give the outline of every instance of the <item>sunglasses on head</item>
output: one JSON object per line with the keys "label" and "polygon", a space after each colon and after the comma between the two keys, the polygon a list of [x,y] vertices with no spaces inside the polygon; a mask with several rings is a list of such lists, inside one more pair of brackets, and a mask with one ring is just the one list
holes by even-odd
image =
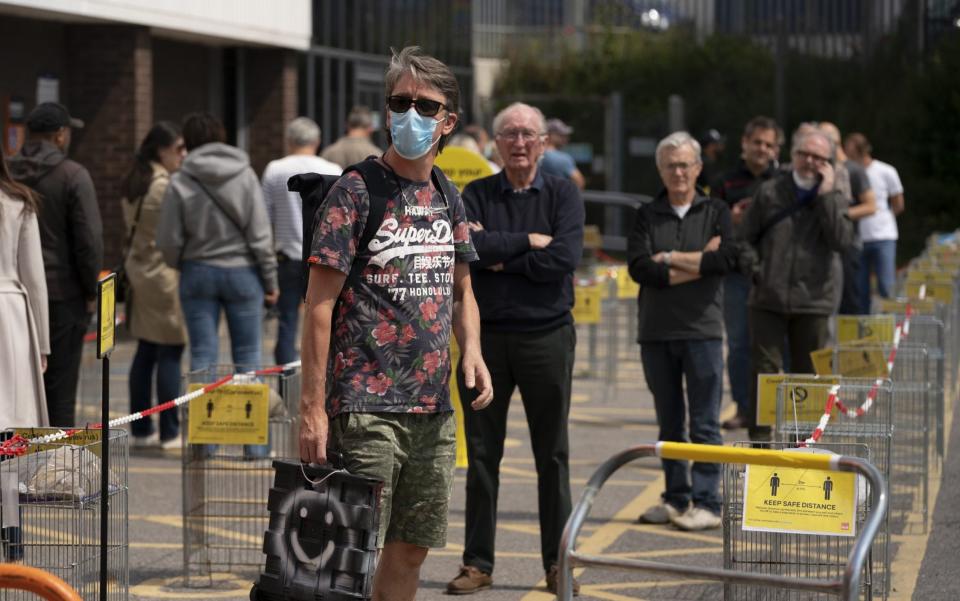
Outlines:
{"label": "sunglasses on head", "polygon": [[446,105],[438,101],[425,98],[421,98],[415,99],[409,96],[397,95],[392,95],[387,98],[387,104],[390,111],[398,113],[406,113],[412,104],[421,116],[433,117],[442,109],[446,109]]}

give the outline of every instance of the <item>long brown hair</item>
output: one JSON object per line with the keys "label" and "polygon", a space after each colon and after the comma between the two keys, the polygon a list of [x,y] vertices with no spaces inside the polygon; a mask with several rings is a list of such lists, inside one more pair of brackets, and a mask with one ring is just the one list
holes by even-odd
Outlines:
{"label": "long brown hair", "polygon": [[2,191],[12,198],[20,200],[25,203],[24,210],[36,213],[39,209],[39,203],[37,195],[28,187],[13,180],[11,176],[6,163],[6,158],[0,150],[0,191]]}

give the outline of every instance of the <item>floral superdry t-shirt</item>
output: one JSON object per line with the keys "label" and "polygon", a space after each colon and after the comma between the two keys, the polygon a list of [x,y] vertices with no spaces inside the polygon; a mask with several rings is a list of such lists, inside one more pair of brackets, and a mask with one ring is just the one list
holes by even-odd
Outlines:
{"label": "floral superdry t-shirt", "polygon": [[388,201],[382,224],[367,249],[357,249],[369,211],[369,196],[362,178],[357,172],[348,172],[331,189],[312,241],[310,262],[331,267],[348,275],[357,252],[370,260],[356,283],[346,282],[333,315],[330,356],[327,374],[327,412],[332,417],[343,412],[451,412],[448,383],[451,368],[449,350],[453,303],[454,263],[476,261],[478,256],[471,242],[463,203],[458,193],[449,198],[449,213],[443,198],[428,182],[420,183],[397,177],[403,194]]}

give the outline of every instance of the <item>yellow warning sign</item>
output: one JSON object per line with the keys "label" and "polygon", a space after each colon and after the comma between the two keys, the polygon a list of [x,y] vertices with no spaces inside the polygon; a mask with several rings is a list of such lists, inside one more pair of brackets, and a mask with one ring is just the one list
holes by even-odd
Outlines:
{"label": "yellow warning sign", "polygon": [[855,511],[857,504],[857,491],[855,474],[820,470],[748,465],[744,479],[743,530],[799,533],[851,537],[856,535]]}
{"label": "yellow warning sign", "polygon": [[[76,432],[65,438],[59,440],[54,443],[33,444],[28,447],[27,455],[43,451],[60,448],[66,445],[73,445],[84,448],[98,456],[101,454],[102,429],[84,429]],[[33,439],[59,432],[62,428],[48,427],[40,428],[15,428],[13,433],[28,439]]]}
{"label": "yellow warning sign", "polygon": [[837,315],[837,339],[840,344],[853,341],[865,341],[883,343],[892,343],[895,329],[895,315]]}
{"label": "yellow warning sign", "polygon": [[459,468],[468,468],[468,460],[465,433],[464,411],[461,402],[458,385],[460,357],[460,350],[455,336],[450,336],[450,365],[455,367],[451,371],[449,386],[451,404],[454,409],[456,424],[455,440],[456,444],[456,454],[455,465]]}
{"label": "yellow warning sign", "polygon": [[448,146],[437,157],[435,163],[462,193],[465,186],[476,179],[492,175],[493,171],[490,165],[484,157],[466,148]]}
{"label": "yellow warning sign", "polygon": [[800,421],[817,421],[823,413],[830,385],[839,383],[839,377],[833,376],[822,377],[808,374],[779,374],[758,374],[758,396],[757,419],[758,425],[775,426],[777,419],[777,409],[778,395],[781,385],[784,385],[783,393],[788,404],[785,408],[792,418],[796,409],[796,419]]}
{"label": "yellow warning sign", "polygon": [[906,311],[906,306],[909,304],[911,308],[911,313],[915,315],[936,315],[937,301],[933,299],[915,299],[911,300],[899,299],[877,299],[878,305],[878,310],[882,313],[892,313],[900,315],[904,315]]}
{"label": "yellow warning sign", "polygon": [[846,377],[861,378],[885,378],[889,375],[887,361],[884,351],[881,347],[871,346],[875,342],[868,340],[851,341],[847,346],[836,348],[830,347],[813,351],[810,355],[816,374],[821,375],[829,375],[834,374]]}
{"label": "yellow warning sign", "polygon": [[603,284],[595,284],[591,286],[575,286],[575,302],[572,313],[574,320],[577,324],[596,324],[600,322],[601,316],[602,292]]}
{"label": "yellow warning sign", "polygon": [[621,265],[617,271],[617,299],[637,299],[640,289],[639,284],[633,280],[626,265]]}
{"label": "yellow warning sign", "polygon": [[[188,443],[193,444],[242,444],[259,445],[268,443],[268,421],[269,389],[267,384],[230,384],[224,385],[192,401],[189,405]],[[189,392],[202,388],[204,384],[190,384]]]}
{"label": "yellow warning sign", "polygon": [[115,335],[115,321],[116,305],[115,301],[116,273],[111,273],[98,281],[97,350],[97,358],[101,359],[109,354],[114,349]]}
{"label": "yellow warning sign", "polygon": [[943,270],[929,270],[911,269],[907,275],[907,282],[921,282],[929,284],[934,283],[952,284],[954,280],[954,275],[952,272]]}
{"label": "yellow warning sign", "polygon": [[906,281],[906,293],[909,298],[914,299],[919,298],[919,294],[921,286],[926,285],[924,299],[932,299],[949,305],[953,302],[954,287],[952,283],[933,282],[929,283],[914,281]]}

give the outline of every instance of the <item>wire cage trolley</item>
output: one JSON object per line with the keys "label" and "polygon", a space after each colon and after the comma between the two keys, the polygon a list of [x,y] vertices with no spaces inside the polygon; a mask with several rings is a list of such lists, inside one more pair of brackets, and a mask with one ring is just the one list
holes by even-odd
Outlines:
{"label": "wire cage trolley", "polygon": [[[100,600],[101,430],[80,430],[69,438],[51,443],[31,444],[24,455],[0,458],[0,481],[3,493],[0,505],[2,560],[42,569],[64,580],[86,601]],[[111,601],[127,601],[129,594],[128,519],[128,456],[127,433],[120,429],[111,429],[110,436],[107,561],[108,575],[106,598]],[[23,590],[0,590],[0,601],[26,601],[35,597]],[[16,432],[28,438],[54,433],[59,429],[35,428],[0,433],[7,438]]]}
{"label": "wire cage trolley", "polygon": [[[873,541],[884,520],[888,501],[885,481],[881,473],[870,463],[862,458],[839,455],[812,454],[668,442],[634,446],[614,456],[601,465],[591,477],[566,524],[560,545],[558,597],[562,601],[572,601],[572,570],[577,567],[594,567],[625,570],[642,570],[716,581],[831,594],[847,601],[860,599],[862,579]],[[703,566],[669,564],[639,559],[583,554],[576,551],[576,541],[602,486],[619,469],[636,459],[655,456],[664,459],[691,460],[714,463],[728,463],[860,473],[867,480],[870,493],[870,509],[846,559],[835,578],[807,578]]]}
{"label": "wire cage trolley", "polygon": [[[297,459],[299,455],[297,421],[301,379],[299,367],[253,376],[227,364],[191,372],[185,376],[187,389],[216,382],[227,376],[237,374],[231,382],[217,389],[221,396],[207,394],[182,407],[183,558],[185,579],[189,586],[209,586],[214,570],[230,571],[239,567],[257,568],[263,564],[262,542],[269,520],[267,500],[273,479],[272,459]],[[217,415],[221,410],[244,413],[246,401],[241,401],[239,406],[220,406],[229,403],[227,398],[237,387],[251,385],[266,386],[269,400],[267,427],[267,444],[260,445],[226,442],[222,444],[192,443],[190,439],[190,416]]]}

